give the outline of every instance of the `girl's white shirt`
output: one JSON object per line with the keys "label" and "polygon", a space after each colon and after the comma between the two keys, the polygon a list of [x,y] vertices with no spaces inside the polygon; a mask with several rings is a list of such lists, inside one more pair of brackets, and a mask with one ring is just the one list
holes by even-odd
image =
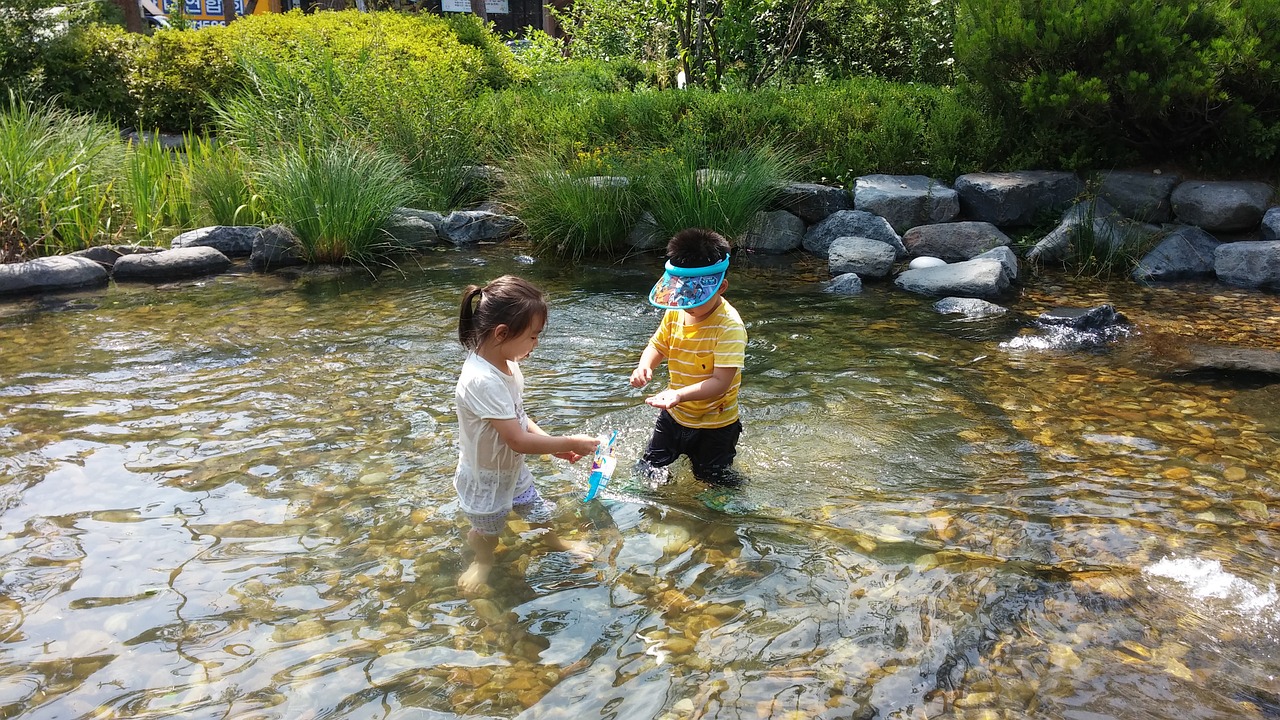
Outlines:
{"label": "girl's white shirt", "polygon": [[517,363],[507,362],[511,375],[502,372],[476,353],[470,353],[465,361],[455,389],[455,398],[459,427],[459,460],[454,480],[454,485],[464,511],[473,514],[489,514],[512,510],[512,500],[533,486],[533,477],[526,465],[524,455],[513,451],[503,440],[489,420],[517,419],[523,429],[528,430],[528,420],[523,407],[522,396],[524,386],[523,375]]}

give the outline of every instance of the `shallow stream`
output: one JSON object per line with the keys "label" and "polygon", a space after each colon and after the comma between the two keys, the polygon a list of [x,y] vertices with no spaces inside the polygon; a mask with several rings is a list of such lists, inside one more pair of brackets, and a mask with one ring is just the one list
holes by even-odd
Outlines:
{"label": "shallow stream", "polygon": [[[739,467],[751,480],[739,495],[713,498],[682,468],[669,485],[650,490],[620,475],[602,501],[582,504],[587,466],[531,458],[543,494],[558,504],[558,531],[594,545],[598,558],[586,564],[544,549],[529,529],[511,521],[487,598],[462,598],[453,584],[464,565],[464,530],[452,491],[457,302],[463,286],[513,271],[544,286],[552,302],[551,322],[525,368],[527,411],[552,433],[622,431],[621,466],[642,452],[654,414],[626,379],[659,315],[643,301],[658,264],[652,259],[571,268],[499,246],[476,253],[443,251],[373,280],[363,276],[303,280],[235,274],[177,286],[135,286],[0,305],[0,717],[25,718],[686,718],[1279,718],[1280,385],[1170,374],[1165,359],[1190,339],[1280,349],[1280,297],[1204,284],[1159,288],[1066,277],[1034,281],[1005,318],[975,321],[934,313],[931,301],[876,284],[851,299],[822,293],[820,266],[789,260],[734,268],[729,294],[750,332]],[[1025,320],[1052,306],[1087,307],[1109,301],[1133,320],[1135,333],[1102,350],[1061,350],[1039,344]]]}

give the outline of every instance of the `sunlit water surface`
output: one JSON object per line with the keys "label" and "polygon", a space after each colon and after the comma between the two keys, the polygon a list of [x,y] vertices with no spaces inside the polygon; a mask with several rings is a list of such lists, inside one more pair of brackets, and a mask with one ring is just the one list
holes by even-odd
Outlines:
{"label": "sunlit water surface", "polygon": [[[876,284],[852,299],[822,293],[822,268],[802,260],[735,268],[729,294],[750,330],[739,465],[751,480],[739,496],[710,498],[684,467],[657,490],[619,476],[603,501],[582,504],[586,466],[532,457],[541,492],[558,504],[558,531],[594,545],[599,557],[586,564],[544,549],[527,527],[511,522],[487,598],[463,598],[453,585],[465,564],[464,526],[452,492],[457,304],[463,285],[515,271],[543,285],[552,301],[552,320],[526,369],[526,409],[550,432],[622,432],[621,466],[642,452],[654,413],[626,380],[659,315],[644,302],[657,260],[575,268],[518,258],[518,247],[441,253],[383,276],[304,281],[237,274],[174,287],[127,286],[0,307],[0,716],[30,718],[722,718],[1260,718],[1280,716],[1277,555],[1280,538],[1280,396],[1275,385],[1172,375],[1162,361],[1187,338],[1280,349],[1280,298],[1204,284],[1160,289],[1066,278],[1033,282],[1005,318],[971,322],[933,312],[930,301]],[[1137,332],[1104,350],[1064,352],[1015,341],[1042,309],[1108,302],[1127,313]]]}

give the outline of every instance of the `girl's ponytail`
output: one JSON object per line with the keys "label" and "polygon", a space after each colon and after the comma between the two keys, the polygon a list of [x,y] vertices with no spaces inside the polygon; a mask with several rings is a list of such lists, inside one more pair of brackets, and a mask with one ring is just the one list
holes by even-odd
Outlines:
{"label": "girl's ponytail", "polygon": [[475,317],[478,306],[481,301],[483,291],[481,287],[476,285],[469,285],[465,290],[463,295],[459,314],[458,333],[459,341],[463,347],[469,350],[475,350],[479,345],[480,338],[476,331]]}
{"label": "girl's ponytail", "polygon": [[459,313],[458,339],[465,349],[475,351],[500,325],[505,325],[507,333],[512,337],[521,335],[531,327],[545,325],[548,315],[548,306],[540,289],[522,278],[506,275],[492,281],[482,288],[475,285],[468,286],[464,292]]}

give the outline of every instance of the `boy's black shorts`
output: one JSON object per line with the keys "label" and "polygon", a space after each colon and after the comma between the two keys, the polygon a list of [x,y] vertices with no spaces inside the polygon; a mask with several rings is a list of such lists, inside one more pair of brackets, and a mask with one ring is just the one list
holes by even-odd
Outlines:
{"label": "boy's black shorts", "polygon": [[651,439],[642,460],[652,467],[665,467],[676,461],[681,454],[689,456],[695,477],[701,481],[716,485],[735,486],[741,483],[741,478],[730,468],[736,456],[736,446],[742,431],[741,421],[720,428],[708,429],[688,428],[678,423],[667,410],[662,410],[657,418]]}

